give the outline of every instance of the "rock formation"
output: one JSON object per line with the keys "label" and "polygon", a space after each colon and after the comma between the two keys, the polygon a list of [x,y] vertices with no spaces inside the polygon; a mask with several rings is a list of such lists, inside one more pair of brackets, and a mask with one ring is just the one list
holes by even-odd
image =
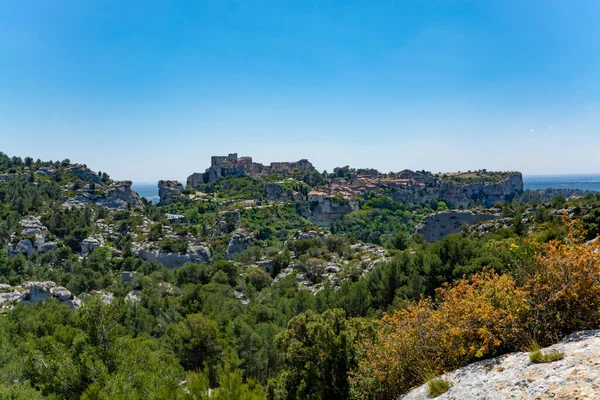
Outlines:
{"label": "rock formation", "polygon": [[28,255],[36,253],[39,254],[58,249],[58,244],[54,241],[48,240],[49,233],[47,228],[40,223],[40,217],[34,216],[28,216],[21,219],[20,224],[22,228],[21,234],[26,237],[16,243],[8,246],[8,252],[9,256],[15,256],[21,253]]}
{"label": "rock formation", "polygon": [[79,308],[82,302],[76,297],[66,288],[59,286],[55,283],[50,281],[45,282],[26,282],[19,286],[11,287],[10,285],[0,284],[0,306],[3,308],[9,308],[18,302],[35,302],[53,298],[73,308]]}
{"label": "rock formation", "polygon": [[143,207],[143,202],[138,194],[131,189],[132,181],[116,181],[108,186],[96,186],[95,190],[89,186],[78,191],[74,197],[64,198],[63,208],[82,208],[89,204],[93,204],[111,209],[120,210],[124,210],[129,207],[134,208],[138,208]]}
{"label": "rock formation", "polygon": [[[532,364],[529,358],[529,353],[513,353],[496,358],[475,363],[446,374],[442,377],[453,385],[447,392],[435,398],[442,400],[484,399],[489,400],[520,399],[589,399],[600,398],[600,331],[583,331],[568,336],[558,344],[542,350],[545,354],[554,350],[564,354],[564,359],[550,363]],[[428,385],[425,384],[400,397],[399,400],[423,400],[430,399]]]}
{"label": "rock formation", "polygon": [[209,262],[211,258],[210,250],[205,243],[193,242],[188,243],[187,249],[185,253],[173,253],[158,249],[153,243],[144,242],[146,243],[134,244],[133,249],[134,254],[148,262],[157,262],[169,268],[177,268],[182,266],[188,262],[200,263],[205,262]]}
{"label": "rock formation", "polygon": [[84,255],[97,248],[104,244],[104,240],[101,235],[93,235],[83,240],[80,244],[81,249],[81,253]]}
{"label": "rock formation", "polygon": [[165,204],[169,202],[172,197],[180,195],[184,190],[183,185],[177,181],[163,180],[158,181],[158,193],[161,204]]}
{"label": "rock formation", "polygon": [[70,166],[68,170],[70,172],[74,175],[85,181],[94,182],[92,183],[100,184],[101,180],[99,176],[94,172],[85,166],[80,164],[75,164]]}
{"label": "rock formation", "polygon": [[432,242],[440,240],[452,233],[458,233],[463,231],[463,224],[471,225],[478,222],[501,218],[499,214],[482,213],[470,211],[450,210],[440,212],[427,216],[417,228],[417,232],[422,234],[428,242]]}
{"label": "rock formation", "polygon": [[251,232],[247,231],[243,229],[237,229],[233,234],[228,246],[226,253],[227,260],[234,254],[242,252],[252,245],[253,241],[254,243],[255,235]]}
{"label": "rock formation", "polygon": [[343,198],[331,197],[325,194],[319,195],[311,195],[312,191],[308,197],[308,201],[300,204],[298,208],[301,215],[311,221],[321,226],[329,226],[333,220],[343,217],[344,215],[359,209],[359,205],[357,201]]}
{"label": "rock formation", "polygon": [[461,205],[467,206],[470,200],[476,203],[490,207],[499,201],[509,201],[513,196],[523,192],[523,182],[521,173],[505,173],[504,176],[491,181],[468,182],[449,181],[437,178],[427,180],[426,183],[397,188],[392,194],[392,198],[396,201],[408,204],[417,204],[429,202],[433,199],[440,200],[457,207]]}

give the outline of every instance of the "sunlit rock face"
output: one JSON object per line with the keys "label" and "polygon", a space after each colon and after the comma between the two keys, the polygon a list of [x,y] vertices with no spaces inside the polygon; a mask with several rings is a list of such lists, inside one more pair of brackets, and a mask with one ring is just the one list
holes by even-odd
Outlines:
{"label": "sunlit rock face", "polygon": [[[579,332],[568,336],[559,343],[541,351],[545,353],[556,351],[564,353],[564,359],[550,363],[534,364],[530,361],[529,353],[524,352],[508,354],[500,357],[475,363],[441,376],[453,385],[447,392],[435,398],[441,400],[483,399],[490,400],[519,399],[596,399],[600,397],[600,330]],[[424,400],[430,398],[428,385],[425,384],[400,397],[399,400]]]}

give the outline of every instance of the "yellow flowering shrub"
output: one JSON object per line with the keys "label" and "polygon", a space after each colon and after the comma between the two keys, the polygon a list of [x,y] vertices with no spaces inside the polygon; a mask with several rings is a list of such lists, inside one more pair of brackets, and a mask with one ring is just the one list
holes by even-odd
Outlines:
{"label": "yellow flowering shrub", "polygon": [[463,278],[451,286],[437,289],[435,302],[428,297],[405,308],[386,315],[377,323],[376,334],[362,343],[362,357],[355,371],[350,373],[351,393],[354,398],[369,399],[393,399],[410,388],[423,383],[423,378],[457,368],[475,360],[511,351],[522,350],[526,343],[535,340],[545,345],[557,340],[568,334],[579,330],[600,328],[600,240],[586,244],[580,239],[586,236],[578,221],[568,221],[565,217],[564,226],[567,233],[565,240],[536,244],[533,236],[521,245],[511,244],[510,251],[515,253],[513,275],[499,275],[493,271],[486,269],[468,279]]}
{"label": "yellow flowering shrub", "polygon": [[429,297],[393,314],[386,314],[378,324],[376,336],[364,343],[364,356],[357,369],[350,377],[354,398],[367,398],[390,399],[414,386],[422,383],[422,377],[430,372],[437,373],[463,365],[473,360],[495,354],[498,350],[515,346],[524,335],[520,317],[527,308],[525,292],[517,288],[514,280],[507,275],[501,276],[492,271],[485,270],[470,279],[459,280],[454,286],[438,289],[435,304]]}
{"label": "yellow flowering shrub", "polygon": [[532,336],[542,344],[547,344],[575,331],[589,329],[597,329],[600,325],[600,250],[597,242],[588,244],[581,241],[585,234],[578,221],[565,221],[569,226],[567,238],[563,241],[554,240],[539,246],[536,256],[535,269],[529,276],[525,288],[529,292],[528,301],[530,308],[528,320]]}

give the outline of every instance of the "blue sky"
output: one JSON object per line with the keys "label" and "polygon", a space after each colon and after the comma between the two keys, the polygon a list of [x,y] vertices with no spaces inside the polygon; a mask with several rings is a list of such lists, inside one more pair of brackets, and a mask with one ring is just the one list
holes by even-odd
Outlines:
{"label": "blue sky", "polygon": [[263,162],[309,158],[320,170],[339,166],[374,167],[384,171],[408,168],[438,171],[477,169],[520,170],[527,174],[600,173],[600,2],[594,0],[462,1],[162,1],[0,0],[0,152],[43,159],[70,159],[110,173],[114,178],[141,181],[183,178],[208,166],[210,156],[234,151]]}

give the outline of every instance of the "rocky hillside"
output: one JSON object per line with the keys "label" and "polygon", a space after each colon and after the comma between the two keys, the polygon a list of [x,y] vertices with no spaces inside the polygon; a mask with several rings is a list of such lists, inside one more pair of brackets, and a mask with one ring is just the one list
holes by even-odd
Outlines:
{"label": "rocky hillside", "polygon": [[[251,157],[238,157],[237,153],[232,153],[227,156],[212,156],[211,165],[204,173],[194,173],[187,178],[187,186],[212,193],[216,187],[236,185],[232,179],[223,181],[223,178],[246,178],[255,185],[254,191],[247,191],[245,200],[286,202],[290,201],[299,202],[299,212],[307,219],[322,226],[331,226],[332,222],[358,209],[358,199],[364,198],[373,193],[384,193],[399,203],[414,206],[441,200],[451,207],[483,205],[490,208],[497,202],[508,201],[523,192],[522,174],[518,172],[494,172],[485,170],[440,174],[435,175],[430,172],[405,170],[398,172],[382,173],[374,169],[335,168],[333,173],[319,173],[308,160],[303,159],[296,162],[280,162],[272,163],[268,166],[254,162]],[[183,192],[183,186],[176,182],[160,181],[159,192],[163,203]]]}
{"label": "rocky hillside", "polygon": [[[600,398],[600,330],[579,332],[568,336],[559,343],[542,350],[542,353],[558,352],[564,354],[564,359],[546,363],[532,363],[528,352],[514,353],[472,364],[447,374],[441,377],[452,385],[448,391],[436,398],[444,400],[483,399],[491,400],[518,399],[595,399]],[[428,384],[426,384],[399,398],[403,400],[423,400],[432,398]]]}

